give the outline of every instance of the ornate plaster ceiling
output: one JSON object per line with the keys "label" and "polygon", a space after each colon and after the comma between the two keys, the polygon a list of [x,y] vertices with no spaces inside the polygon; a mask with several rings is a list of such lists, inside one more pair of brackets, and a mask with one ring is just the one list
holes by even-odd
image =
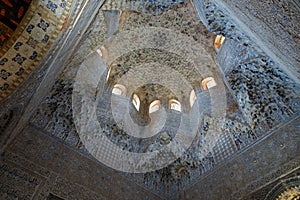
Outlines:
{"label": "ornate plaster ceiling", "polygon": [[[108,1],[101,9],[85,36],[78,49],[55,84],[51,93],[38,109],[31,123],[82,152],[99,160],[109,166],[125,172],[144,172],[142,173],[123,173],[129,179],[166,198],[175,198],[177,191],[181,190],[195,182],[199,177],[207,173],[233,155],[255,142],[264,130],[260,129],[265,123],[253,121],[259,117],[253,115],[253,119],[246,118],[244,114],[253,108],[253,104],[249,105],[243,105],[243,101],[235,101],[236,96],[232,96],[224,82],[215,61],[215,52],[213,48],[214,35],[200,22],[192,5],[188,2],[179,2],[168,5],[153,12],[149,5],[162,7],[153,3],[131,2]],[[185,133],[194,132],[180,126],[180,120],[186,115],[193,119],[199,120],[195,133],[195,138],[186,151],[178,151],[182,154],[173,160],[175,154],[170,156],[171,162],[159,168],[155,168],[155,160],[148,159],[146,168],[150,171],[141,171],[140,164],[132,161],[133,165],[126,165],[124,160],[130,161],[126,154],[118,161],[122,163],[116,166],[110,162],[115,159],[112,154],[102,152],[101,147],[105,146],[106,151],[112,146],[117,149],[132,153],[149,153],[162,150],[172,141],[176,141],[176,133],[181,131]],[[182,113],[170,112],[165,126],[157,132],[151,121],[155,121],[155,117],[141,128],[134,125],[135,120],[126,120],[140,116],[133,110],[130,114],[126,115],[132,107],[131,98],[133,93],[139,94],[141,100],[150,102],[155,99],[167,99],[176,98],[185,106],[191,91],[198,87],[196,106],[192,109],[184,109]],[[219,17],[211,25],[211,31],[225,33],[234,41],[238,40],[242,41],[237,48],[238,58],[248,61],[251,56],[260,59],[261,52],[229,22],[217,21],[225,17]],[[111,94],[112,86],[117,83],[126,86],[128,95],[119,99]],[[201,90],[201,81],[207,77],[215,77],[218,86],[208,91]],[[234,73],[229,73],[228,77],[231,89],[236,85],[241,86],[235,79]],[[136,138],[142,131],[149,130],[149,138]],[[97,148],[86,143],[88,140],[93,141]],[[278,91],[269,92],[277,97]],[[93,119],[89,116],[89,112],[96,115]],[[239,105],[248,109],[239,110]],[[144,80],[155,80],[155,84]],[[91,135],[82,137],[83,132]],[[233,48],[227,51],[235,54]],[[96,140],[98,137],[102,138],[98,144]],[[131,125],[126,130],[126,122]],[[226,54],[230,61],[235,60]],[[105,80],[110,69],[108,81]],[[261,76],[256,82],[263,81]],[[223,68],[227,67],[228,63],[224,63]],[[253,92],[250,87],[246,91]],[[95,51],[100,50],[101,56]],[[231,71],[229,67],[224,72]],[[198,118],[199,112],[203,116]],[[222,51],[218,54],[223,57]],[[276,69],[276,73],[282,73]],[[290,82],[287,78],[285,83]],[[274,123],[267,128],[273,127]]]}
{"label": "ornate plaster ceiling", "polygon": [[[227,102],[217,103],[217,97],[210,100],[212,96],[231,96],[223,83],[218,69],[213,59],[213,42],[215,36],[206,29],[198,19],[194,9],[189,2],[171,5],[155,14],[146,10],[139,12],[125,10],[119,11],[101,10],[90,29],[85,39],[53,89],[51,94],[39,109],[32,121],[32,123],[66,142],[70,145],[88,154],[88,145],[84,143],[80,135],[82,128],[78,128],[78,122],[85,114],[71,114],[80,110],[94,110],[92,103],[83,106],[83,102],[90,102],[89,95],[98,96],[95,103],[97,115],[95,126],[99,121],[99,128],[91,128],[93,122],[89,122],[89,130],[100,131],[107,139],[107,143],[115,144],[119,148],[129,152],[149,152],[158,151],[175,139],[176,132],[181,131],[185,133],[195,131],[196,137],[187,152],[180,151],[182,156],[174,159],[169,166],[153,169],[154,159],[146,168],[151,170],[141,174],[124,173],[125,176],[155,192],[170,197],[180,188],[182,188],[196,180],[198,176],[210,170],[217,163],[236,150],[234,143],[229,135],[218,134],[218,130],[234,132],[234,130],[243,129],[246,135],[250,130],[249,141],[255,140],[256,136],[243,121],[243,117],[232,99]],[[140,129],[132,130],[133,125],[126,129],[126,121],[121,121],[129,117],[122,117],[120,122],[117,117],[123,113],[121,106],[115,112],[112,103],[115,97],[111,97],[111,89],[99,95],[99,88],[104,87],[112,88],[115,83],[123,84],[128,89],[129,99],[124,99],[126,105],[131,105],[130,94],[137,93],[141,100],[147,99],[148,103],[155,99],[167,99],[176,98],[181,102],[183,107],[189,104],[190,91],[197,87],[201,90],[201,81],[207,77],[214,77],[218,85],[214,90],[203,92],[198,97],[197,106],[190,110],[186,109],[181,114],[174,111],[168,114],[168,119],[164,128],[152,134],[153,128],[151,122],[144,130],[148,128],[153,136],[146,138],[137,138],[133,132]],[[180,127],[180,119],[185,115],[190,117],[191,121],[199,120],[199,124],[192,130]],[[84,85],[82,89],[74,88],[80,79],[89,82],[98,76],[101,84],[96,83],[88,90]],[[92,69],[102,66],[101,62],[106,64],[102,75]],[[82,99],[74,98],[77,92],[84,94]],[[99,151],[97,155],[91,154],[97,158],[107,155]],[[102,58],[96,53],[96,49],[101,49],[103,54]],[[105,79],[109,68],[111,68],[107,84]],[[107,16],[116,17],[119,20],[110,21]],[[85,67],[92,73],[87,73],[80,68]],[[216,110],[220,111],[219,115],[211,114]],[[92,93],[93,86],[97,90],[96,94]],[[102,9],[110,9],[106,3]],[[205,112],[200,119],[197,114]],[[222,109],[229,114],[223,115]],[[218,104],[213,109],[211,104]],[[105,157],[104,159],[112,159],[112,157]],[[84,128],[85,125],[79,122]],[[79,74],[83,78],[78,78]],[[216,143],[218,147],[214,147]]]}
{"label": "ornate plaster ceiling", "polygon": [[[238,153],[243,151],[255,142],[265,133],[278,125],[284,117],[290,117],[299,110],[295,84],[254,44],[234,26],[222,12],[214,8],[214,5],[204,5],[208,29],[200,22],[192,4],[187,1],[151,1],[114,1],[106,1],[84,36],[74,55],[68,61],[63,72],[55,83],[49,95],[43,100],[30,121],[30,125],[54,137],[72,149],[122,172],[122,176],[142,186],[164,198],[178,198],[178,191],[182,191],[189,187],[199,179]],[[15,62],[20,67],[26,64],[32,68],[23,73],[26,78],[43,54],[39,54],[34,66],[30,64],[30,57],[25,57],[26,53],[40,49],[47,50],[52,45],[46,45],[44,39],[47,34],[54,39],[62,30],[67,11],[62,12],[64,3],[71,4],[71,2],[58,1],[53,4],[39,2],[33,10],[29,9],[34,17],[24,26],[19,38],[10,45],[6,45],[5,58],[1,60],[1,69],[6,70]],[[162,112],[154,113],[150,122],[139,126],[126,127],[126,123],[138,122],[139,114],[133,107],[131,99],[133,93],[137,93],[142,102],[158,99],[167,100],[174,98],[179,100],[184,108],[188,108],[190,91],[196,89],[197,100],[193,109],[183,109],[181,113],[168,108],[166,124],[157,132],[156,122],[165,120]],[[126,156],[131,153],[141,153],[164,152],[176,138],[177,132],[191,133],[193,140],[186,149],[177,148],[172,155],[162,155],[163,165],[157,168],[160,160],[150,157],[149,162],[139,162]],[[3,83],[3,99],[25,79],[14,78],[13,71],[1,73]],[[226,43],[226,49],[231,55],[222,49],[218,53],[218,57],[213,47],[215,35],[211,32],[228,36],[230,40]],[[117,97],[111,94],[112,86],[117,83],[127,86],[128,94],[123,97]],[[214,77],[217,83],[217,87],[204,91],[201,87],[201,81],[207,77]],[[111,163],[115,158],[112,151],[107,150],[110,145],[127,152],[116,163]],[[150,131],[149,137],[142,138],[135,137],[146,129]],[[4,125],[11,119],[12,112],[4,117]],[[42,21],[50,20],[49,27],[42,26]],[[180,126],[195,121],[195,131],[193,126]],[[34,41],[29,42],[30,37],[37,41],[34,47],[29,47]],[[223,71],[227,84],[223,83],[220,67]],[[146,164],[147,172],[136,164]],[[86,137],[82,136],[82,132],[92,134]],[[109,81],[105,80],[110,68]],[[42,18],[46,12],[49,19]],[[96,52],[102,50],[102,57]],[[94,146],[88,144],[89,140],[93,142]],[[129,167],[125,164],[124,160],[130,163]],[[217,17],[212,20],[212,13]],[[259,91],[266,91],[261,96]],[[129,117],[137,120],[128,121]],[[22,55],[13,57],[16,53]],[[278,104],[274,105],[274,98]],[[8,88],[4,90],[5,83]]]}

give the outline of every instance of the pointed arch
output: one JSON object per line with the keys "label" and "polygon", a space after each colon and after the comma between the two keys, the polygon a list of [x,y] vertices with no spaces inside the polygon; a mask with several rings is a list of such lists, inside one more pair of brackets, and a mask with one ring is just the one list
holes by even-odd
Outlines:
{"label": "pointed arch", "polygon": [[216,86],[217,85],[215,79],[212,77],[207,77],[209,78],[204,78],[206,79],[202,80],[201,84],[203,89],[206,90],[210,89],[211,88]]}
{"label": "pointed arch", "polygon": [[140,105],[140,100],[137,94],[133,94],[132,101],[133,104],[137,111],[139,111]]}
{"label": "pointed arch", "polygon": [[159,110],[160,110],[161,106],[161,104],[160,100],[155,100],[150,104],[149,109],[149,114],[153,113]]}
{"label": "pointed arch", "polygon": [[180,102],[174,99],[172,99],[169,101],[170,109],[175,110],[181,112],[181,106]]}
{"label": "pointed arch", "polygon": [[116,84],[116,86],[115,84],[112,90],[112,94],[118,95],[121,96],[125,96],[126,94],[126,87],[125,86],[120,84]]}

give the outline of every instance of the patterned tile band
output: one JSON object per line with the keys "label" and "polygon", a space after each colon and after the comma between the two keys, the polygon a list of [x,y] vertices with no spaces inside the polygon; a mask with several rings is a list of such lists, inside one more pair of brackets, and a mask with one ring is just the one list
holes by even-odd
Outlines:
{"label": "patterned tile band", "polygon": [[54,0],[50,1],[33,1],[30,6],[22,21],[10,38],[6,42],[1,48],[0,53],[0,101],[1,101],[23,82],[26,77],[34,70],[45,53],[49,50],[59,33],[63,30],[63,26],[68,17],[72,0],[67,1],[65,0]]}

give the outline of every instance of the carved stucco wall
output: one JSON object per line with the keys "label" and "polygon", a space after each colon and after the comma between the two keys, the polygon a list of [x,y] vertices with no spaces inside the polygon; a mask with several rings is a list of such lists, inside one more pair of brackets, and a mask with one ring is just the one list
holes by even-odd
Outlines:
{"label": "carved stucco wall", "polygon": [[17,139],[1,156],[1,184],[0,197],[4,199],[12,199],[16,197],[26,199],[46,199],[50,192],[64,199],[159,199],[160,198],[148,192],[141,187],[128,181],[118,173],[100,164],[96,164],[94,160],[76,152],[63,144],[59,143],[55,139],[43,134],[31,127],[27,127],[18,135]]}
{"label": "carved stucco wall", "polygon": [[288,124],[278,129],[271,134],[264,138],[264,140],[254,146],[254,148],[249,148],[237,155],[233,159],[221,166],[212,173],[207,174],[207,176],[203,176],[199,182],[187,188],[184,192],[182,198],[189,199],[256,199],[255,196],[251,198],[251,194],[256,192],[265,198],[269,191],[259,190],[261,188],[276,181],[284,179],[284,177],[294,172],[299,169],[300,160],[299,155],[299,140],[297,140],[299,133],[299,117]]}
{"label": "carved stucco wall", "polygon": [[281,63],[276,63],[262,51],[261,47],[254,42],[250,40],[250,38],[245,32],[242,27],[237,27],[232,18],[229,14],[222,10],[212,1],[195,1],[196,8],[199,13],[208,13],[205,15],[201,15],[200,17],[212,32],[226,36],[228,38],[221,49],[215,53],[216,60],[223,74],[225,82],[229,87],[234,95],[248,123],[256,130],[258,135],[273,127],[281,121],[299,112],[299,84],[290,77],[281,69],[285,67],[279,64]]}
{"label": "carved stucco wall", "polygon": [[20,86],[17,90],[6,97],[1,103],[2,108],[0,111],[2,116],[4,115],[13,109],[18,108],[18,112],[15,113],[15,119],[17,123],[16,127],[10,131],[6,131],[7,134],[1,134],[1,151],[3,151],[8,144],[25,125],[34,111],[32,108],[39,104],[40,100],[40,96],[46,95],[55,81],[56,78],[63,69],[59,66],[66,64],[67,58],[71,56],[75,48],[82,37],[82,34],[78,34],[79,30],[83,31],[88,27],[86,27],[90,22],[91,16],[95,16],[95,10],[99,9],[103,2],[96,2],[88,4],[84,4],[80,1],[73,4],[72,9],[72,13],[69,17],[70,23],[66,24],[69,28],[62,32],[46,55],[36,68]]}
{"label": "carved stucco wall", "polygon": [[237,24],[248,32],[248,34],[255,43],[259,44],[262,49],[277,63],[281,64],[283,70],[293,79],[299,83],[299,53],[298,51],[300,47],[299,38],[299,34],[300,26],[299,21],[300,19],[298,14],[300,7],[299,2],[295,0],[282,1],[278,0],[262,1],[251,1],[247,0],[241,1],[233,1],[224,0],[220,1],[211,1],[216,3],[218,7],[229,13]]}

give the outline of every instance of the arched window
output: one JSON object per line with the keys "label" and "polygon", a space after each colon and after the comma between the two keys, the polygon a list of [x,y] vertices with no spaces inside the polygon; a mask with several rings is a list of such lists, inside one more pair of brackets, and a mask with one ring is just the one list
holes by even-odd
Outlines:
{"label": "arched window", "polygon": [[110,67],[107,73],[106,81],[108,81],[108,80],[110,76],[111,71],[111,67]]}
{"label": "arched window", "polygon": [[207,78],[205,78],[202,82],[202,88],[205,90],[207,90],[217,85],[214,79],[215,78],[209,77]]}
{"label": "arched window", "polygon": [[102,57],[103,55],[101,50],[99,49],[96,50],[98,54]]}
{"label": "arched window", "polygon": [[221,47],[225,39],[225,37],[221,35],[217,35],[214,42],[214,48],[217,50],[219,50]]}
{"label": "arched window", "polygon": [[139,111],[140,105],[140,101],[139,97],[135,94],[133,94],[132,102],[137,111]]}
{"label": "arched window", "polygon": [[194,103],[196,100],[196,95],[194,90],[192,90],[190,94],[190,106],[192,107]]}
{"label": "arched window", "polygon": [[170,107],[170,109],[175,110],[181,112],[181,106],[180,102],[174,99],[173,99],[169,101]]}
{"label": "arched window", "polygon": [[100,49],[98,49],[96,50],[99,55],[104,59],[107,57],[108,53],[105,47],[103,46],[101,46]]}
{"label": "arched window", "polygon": [[156,100],[152,102],[149,107],[149,113],[152,113],[157,111],[161,108],[161,104],[159,100]]}
{"label": "arched window", "polygon": [[126,87],[120,84],[115,84],[117,85],[114,85],[112,92],[112,94],[123,96],[127,95],[126,94]]}
{"label": "arched window", "polygon": [[[105,47],[103,46],[100,47],[100,48],[95,51],[98,53],[102,60],[105,59],[106,59],[107,55],[107,51]],[[106,79],[107,82],[108,80],[110,75],[111,69],[111,67],[110,67],[107,74]]]}

